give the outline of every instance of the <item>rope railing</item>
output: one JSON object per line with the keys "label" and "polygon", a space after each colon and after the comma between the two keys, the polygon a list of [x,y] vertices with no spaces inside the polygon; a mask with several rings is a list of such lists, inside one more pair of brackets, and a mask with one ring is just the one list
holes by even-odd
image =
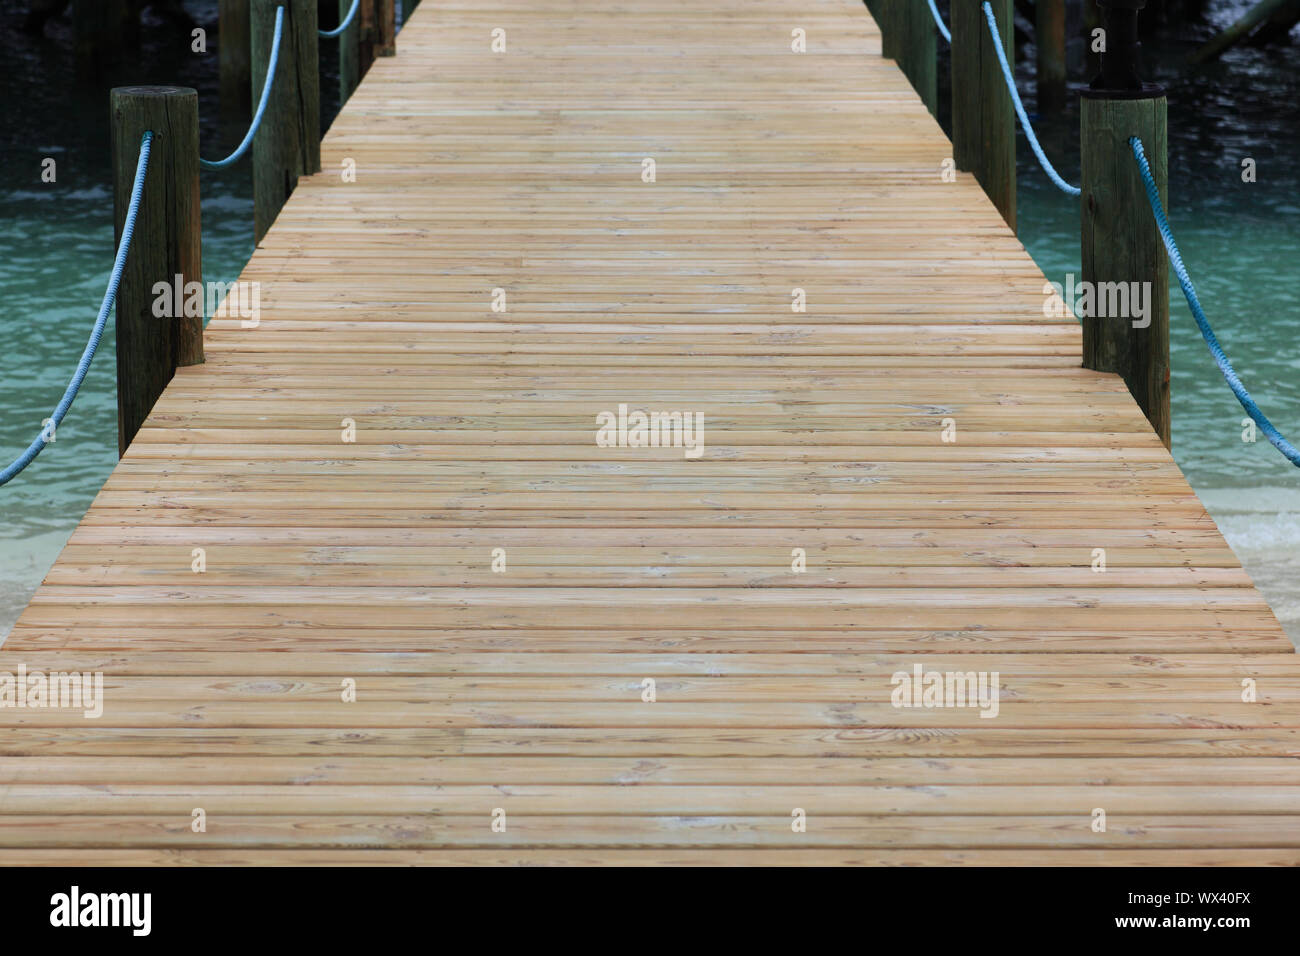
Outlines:
{"label": "rope railing", "polygon": [[946,42],[951,43],[951,31],[944,22],[934,0],[927,0],[930,11],[940,34]]}
{"label": "rope railing", "polygon": [[982,7],[993,43],[1012,102],[1027,140],[1041,167],[1048,177],[1060,190],[1068,195],[1076,197],[1081,195],[1081,189],[1065,181],[1057,172],[1046,156],[1036,136],[1019,95],[1014,76],[1007,59],[1000,36],[996,19],[990,3],[985,0]]}
{"label": "rope railing", "polygon": [[[1300,468],[1300,450],[1286,439],[1265,415],[1239,377],[1216,335],[1202,306],[1175,239],[1160,199],[1159,190],[1139,136],[1132,136],[1127,140],[1137,164],[1154,220],[1168,257],[1198,328],[1217,366],[1235,397],[1247,414],[1274,447],[1293,464]],[[1052,183],[1069,196],[1081,197],[1081,188],[1068,183],[1057,172],[1042,149],[1020,97],[1013,72],[1002,44],[996,16],[991,3],[984,0],[981,7],[1007,89],[1024,134],[1039,164]],[[935,25],[945,41],[952,43],[952,34],[942,17],[934,0],[926,0]]]}
{"label": "rope railing", "polygon": [[25,451],[0,473],[0,486],[5,485],[31,464],[49,442],[53,440],[55,431],[67,414],[83,383],[102,337],[108,317],[115,302],[134,233],[149,163],[153,132],[145,132],[141,142],[134,182],[113,267],[99,312],[80,360],[72,378],[49,421]]}
{"label": "rope railing", "polygon": [[353,0],[352,5],[346,16],[336,29],[330,30],[318,30],[319,36],[323,38],[336,38],[342,35],[348,28],[351,24],[359,8],[360,0]]}
{"label": "rope railing", "polygon": [[[1,487],[23,472],[37,457],[47,444],[55,440],[55,433],[70,409],[86,377],[103,335],[122,283],[127,259],[136,229],[154,136],[154,130],[148,130],[142,136],[133,183],[113,266],[100,308],[78,365],[63,395],[49,419],[44,422],[40,432],[27,448],[0,472]],[[247,153],[266,115],[279,64],[284,31],[285,7],[279,4],[276,9],[272,42],[267,62],[267,70],[257,107],[249,127],[241,142],[229,156],[219,160],[197,159],[202,168],[219,169],[231,166]],[[361,0],[354,1],[337,29],[317,32],[323,38],[338,38],[355,22]]]}
{"label": "rope railing", "polygon": [[1240,379],[1219,342],[1202,307],[1171,230],[1141,140],[1132,136],[1129,141],[1141,175],[1152,212],[1175,273],[1198,327],[1215,362],[1241,406],[1274,446],[1293,464],[1300,467],[1300,451],[1283,437],[1259,407]]}
{"label": "rope railing", "polygon": [[263,119],[272,89],[279,57],[283,28],[284,7],[277,8],[271,53],[268,62],[267,73],[257,109],[247,132],[242,141],[230,155],[220,160],[211,161],[200,158],[199,163],[203,168],[212,169],[226,168],[239,160],[250,147]]}
{"label": "rope railing", "polygon": [[[1014,108],[1027,140],[1040,166],[1051,181],[1064,193],[1071,196],[1081,196],[1081,189],[1070,184],[1059,175],[1047,157],[1036,135],[1018,92],[1014,77],[1002,46],[995,15],[989,2],[983,2],[982,7],[992,38],[993,43]],[[938,31],[946,42],[951,43],[951,32],[944,22],[934,0],[926,0]]]}

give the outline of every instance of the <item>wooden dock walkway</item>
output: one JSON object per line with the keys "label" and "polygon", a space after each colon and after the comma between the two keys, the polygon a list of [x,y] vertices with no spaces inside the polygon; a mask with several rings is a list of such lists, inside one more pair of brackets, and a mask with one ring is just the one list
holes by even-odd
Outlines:
{"label": "wooden dock walkway", "polygon": [[[322,174],[302,181],[241,278],[261,283],[261,326],[212,320],[205,365],[179,371],[2,649],[0,671],[103,671],[103,717],[66,709],[0,709],[0,863],[1300,863],[1300,659],[1118,377],[1081,370],[1078,323],[1044,318],[1043,276],[970,175],[943,181],[950,144],[891,61],[859,0],[652,0],[629,7],[570,0],[459,0],[421,5],[399,37],[399,56],[378,61],[324,139]],[[596,415],[619,408],[702,413],[706,451],[597,446]],[[996,672],[999,707],[893,707],[893,674]],[[807,53],[791,52],[794,29],[806,30]]]}

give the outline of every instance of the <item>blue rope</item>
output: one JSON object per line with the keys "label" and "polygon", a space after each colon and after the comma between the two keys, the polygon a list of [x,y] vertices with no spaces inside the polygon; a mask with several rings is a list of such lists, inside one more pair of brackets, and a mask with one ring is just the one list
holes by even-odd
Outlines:
{"label": "blue rope", "polygon": [[998,57],[1012,101],[1029,144],[1044,171],[1055,185],[1069,196],[1080,196],[1081,190],[1062,179],[1047,158],[1034,132],[1019,96],[1014,77],[1007,60],[1000,37],[996,20],[990,3],[986,0],[982,5],[993,40],[993,45]]}
{"label": "blue rope", "polygon": [[1135,136],[1128,140],[1138,165],[1152,211],[1180,285],[1197,324],[1211,354],[1232,391],[1243,408],[1269,440],[1289,460],[1300,468],[1300,452],[1281,435],[1260,409],[1237,375],[1220,344],[1203,310],[1174,238],[1166,216],[1140,139]]}
{"label": "blue rope", "polygon": [[323,38],[335,38],[341,35],[351,24],[359,7],[360,0],[353,0],[352,6],[345,18],[336,29],[329,31],[324,31],[318,30],[319,36]]}
{"label": "blue rope", "polygon": [[218,169],[228,167],[240,159],[250,146],[261,123],[268,103],[278,62],[282,33],[284,8],[280,5],[277,9],[272,48],[265,80],[259,103],[251,124],[243,140],[231,155],[221,160],[211,161],[200,158],[201,166],[208,169]]}
{"label": "blue rope", "polygon": [[928,4],[939,32],[945,41],[951,43],[951,32],[944,22],[934,0],[928,0]]}
{"label": "blue rope", "polygon": [[152,131],[146,131],[142,137],[133,187],[113,267],[97,318],[75,372],[62,398],[52,414],[50,424],[42,430],[25,451],[0,473],[0,486],[4,485],[23,471],[40,453],[68,412],[86,376],[102,336],[108,316],[115,301],[135,228],[151,151]]}

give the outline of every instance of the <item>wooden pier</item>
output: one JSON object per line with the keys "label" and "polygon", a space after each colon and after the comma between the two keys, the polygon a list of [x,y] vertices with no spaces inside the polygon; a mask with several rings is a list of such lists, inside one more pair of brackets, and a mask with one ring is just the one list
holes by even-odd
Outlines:
{"label": "wooden pier", "polygon": [[[260,323],[214,318],[206,332],[206,364],[179,369],[0,652],[0,671],[103,671],[103,716],[66,708],[0,708],[0,863],[258,863],[1255,864],[1300,863],[1300,659],[1119,377],[1082,369],[1078,321],[1044,318],[1044,277],[971,175],[944,176],[950,143],[892,60],[859,0],[650,0],[630,7],[562,0],[457,0],[419,6],[399,36],[399,56],[377,60],[322,142],[322,173],[302,180],[241,276],[260,285]],[[619,408],[703,414],[705,449],[598,446],[596,416]],[[995,675],[999,706],[894,707],[895,676],[922,671]]]}

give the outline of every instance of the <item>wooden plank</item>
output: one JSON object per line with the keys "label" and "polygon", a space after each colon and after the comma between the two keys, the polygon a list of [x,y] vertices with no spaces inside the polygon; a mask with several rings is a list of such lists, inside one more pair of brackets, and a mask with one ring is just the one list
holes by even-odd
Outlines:
{"label": "wooden plank", "polygon": [[[907,670],[918,659],[916,654],[882,654],[851,647],[840,653],[820,653],[812,651],[717,653],[668,648],[656,652],[642,648],[609,652],[494,649],[469,654],[442,647],[402,652],[349,649],[345,652],[283,650],[267,654],[259,648],[210,652],[160,650],[145,640],[127,650],[87,651],[27,649],[23,656],[29,667],[42,670],[107,671],[115,677],[222,675],[231,678],[264,677],[274,693],[276,677],[300,681],[325,675],[425,676],[615,677],[628,675],[769,678],[796,678],[804,676],[851,676]],[[1077,681],[1100,678],[1134,681],[1175,679],[1218,683],[1251,676],[1287,682],[1300,675],[1300,660],[1295,655],[1210,653],[1162,655],[1106,653],[1087,656],[1039,651],[1032,653],[984,653],[979,660],[987,669],[1023,678],[1055,678],[1077,687]],[[921,659],[928,668],[947,671],[970,667],[973,659],[967,654],[927,651]],[[1280,688],[1261,688],[1261,692],[1275,692]]]}
{"label": "wooden plank", "polygon": [[1115,814],[1105,834],[1091,831],[1089,807],[1071,815],[928,816],[891,814],[875,816],[827,816],[803,833],[792,832],[789,812],[767,816],[545,815],[507,814],[508,829],[504,835],[492,832],[492,812],[501,799],[485,799],[478,814],[327,815],[213,815],[206,833],[193,833],[188,811],[161,815],[20,814],[0,816],[0,845],[7,847],[73,847],[93,843],[101,847],[250,848],[287,847],[423,848],[564,847],[696,847],[897,848],[1156,849],[1300,849],[1300,816],[1276,814],[1190,815]]}
{"label": "wooden plank", "polygon": [[917,728],[900,719],[889,727],[807,728],[732,727],[721,733],[717,728],[664,727],[658,728],[603,727],[599,729],[454,727],[450,728],[241,728],[193,726],[116,728],[83,721],[59,727],[10,727],[6,733],[6,754],[20,757],[85,756],[112,762],[123,754],[172,757],[200,755],[224,765],[240,765],[245,758],[262,756],[501,757],[526,753],[555,758],[577,754],[658,760],[665,756],[742,757],[760,762],[776,756],[922,757],[941,760],[956,757],[1030,757],[1044,761],[1099,757],[1167,757],[1193,761],[1212,756],[1285,758],[1293,764],[1300,751],[1300,731],[1293,728],[1166,726],[1120,729],[1076,728],[989,728],[987,720],[972,728]]}
{"label": "wooden plank", "polygon": [[1228,866],[1295,866],[1300,856],[1295,848],[1126,850],[976,849],[873,850],[763,847],[754,849],[711,848],[587,849],[530,849],[481,847],[470,850],[350,849],[203,849],[153,848],[120,850],[104,849],[0,849],[0,864],[11,866],[334,866],[592,866],[597,865],[646,866],[936,866],[1056,866],[1071,865],[1223,867]]}

